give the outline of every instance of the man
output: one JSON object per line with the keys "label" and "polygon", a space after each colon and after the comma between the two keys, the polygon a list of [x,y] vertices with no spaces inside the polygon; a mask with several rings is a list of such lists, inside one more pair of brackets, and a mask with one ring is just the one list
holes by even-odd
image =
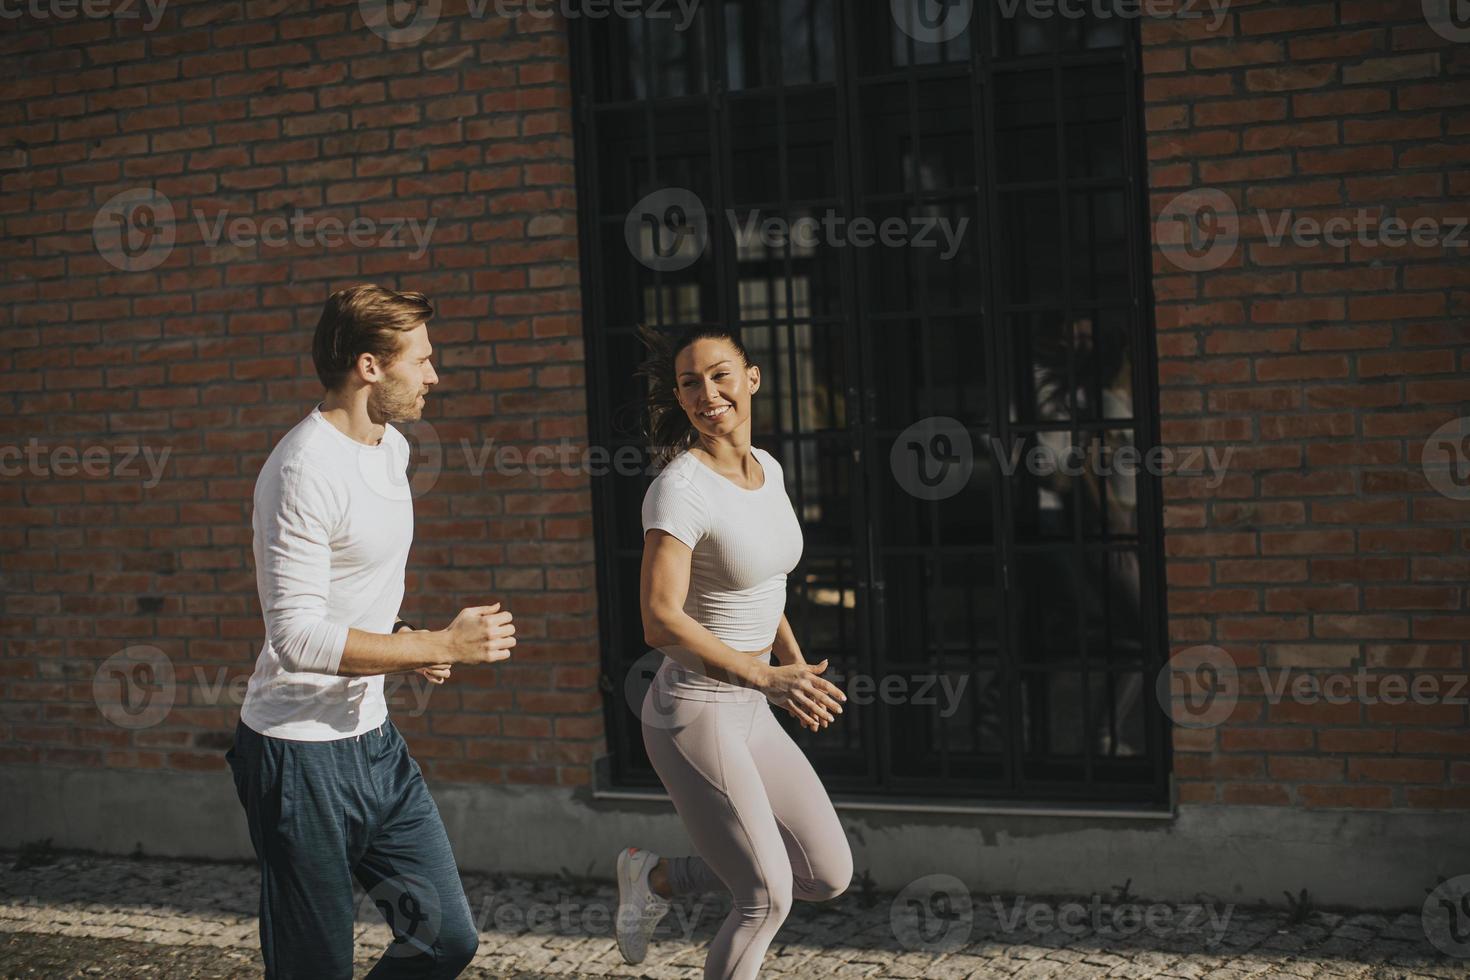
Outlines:
{"label": "man", "polygon": [[458,977],[477,949],[478,936],[440,815],[419,770],[387,713],[383,674],[414,670],[441,684],[455,664],[489,664],[508,658],[515,641],[511,614],[495,605],[465,608],[444,631],[416,630],[397,619],[413,527],[412,496],[407,485],[408,443],[390,423],[420,419],[426,395],[437,382],[427,330],[433,309],[422,294],[359,284],[329,297],[315,332],[312,358],[326,392],[324,400],[277,444],[261,470],[254,492],[253,549],[266,638],[247,688],[233,746],[227,755],[261,869],[260,934],[267,980],[351,980],[354,943],[354,877],[388,918],[395,940],[368,976],[374,980]]}

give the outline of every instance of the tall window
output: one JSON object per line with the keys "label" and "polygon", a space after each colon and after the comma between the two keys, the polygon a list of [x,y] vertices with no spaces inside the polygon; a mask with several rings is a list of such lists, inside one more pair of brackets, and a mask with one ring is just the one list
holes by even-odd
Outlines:
{"label": "tall window", "polygon": [[[1150,448],[1154,430],[1136,25],[1124,19],[1006,16],[1006,4],[870,3],[861,15],[836,0],[705,0],[686,26],[672,3],[650,5],[648,15],[572,21],[591,432],[599,446],[638,445],[637,326],[734,325],[763,372],[754,407],[754,441],[781,459],[807,547],[790,583],[787,614],[809,661],[828,658],[853,697],[843,718],[822,734],[795,733],[836,795],[1163,803],[1167,797],[1166,729],[1152,686],[1165,652],[1160,613],[1157,481],[1107,464],[1054,473],[1027,460],[1109,460],[1118,447]],[[605,684],[614,780],[656,786],[624,688],[625,675],[645,654],[637,596],[645,474],[615,471],[595,481]]]}

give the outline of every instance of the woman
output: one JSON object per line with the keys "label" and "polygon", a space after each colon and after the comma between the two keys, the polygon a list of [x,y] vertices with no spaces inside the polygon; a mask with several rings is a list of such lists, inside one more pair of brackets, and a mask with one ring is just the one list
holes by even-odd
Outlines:
{"label": "woman", "polygon": [[735,905],[709,946],[705,978],[753,978],[794,898],[822,902],[845,891],[853,874],[851,853],[835,811],[808,760],[774,718],[769,705],[784,709],[813,732],[833,723],[847,697],[822,675],[828,664],[807,665],[784,614],[786,579],[803,551],[801,531],[775,458],[750,444],[752,396],[759,390],[760,372],[735,336],[720,329],[695,329],[671,345],[650,329],[642,334],[652,353],[639,372],[649,381],[650,442],[665,465],[645,494],[642,511],[644,543],[640,588],[645,640],[666,655],[643,702],[641,729],[647,751],[699,855],[669,859],[632,847],[619,854],[618,946],[629,964],[643,960],[649,938],[673,896],[727,888]]}

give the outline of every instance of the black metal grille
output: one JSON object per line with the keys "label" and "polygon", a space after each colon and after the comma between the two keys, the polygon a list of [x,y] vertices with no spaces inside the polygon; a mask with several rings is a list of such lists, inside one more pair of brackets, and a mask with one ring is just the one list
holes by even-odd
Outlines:
{"label": "black metal grille", "polygon": [[[835,794],[1164,802],[1167,794],[1166,726],[1153,697],[1153,674],[1162,662],[1157,481],[1145,477],[1031,475],[991,447],[1137,446],[1155,445],[1136,27],[1126,20],[1002,17],[1003,4],[979,4],[966,30],[947,40],[920,40],[900,28],[888,4],[716,0],[700,4],[687,30],[653,16],[572,21],[591,435],[600,446],[637,445],[636,325],[735,324],[764,374],[755,405],[754,440],[781,458],[807,541],[802,563],[791,577],[787,614],[809,660],[829,659],[838,675],[906,685],[907,697],[873,696],[819,736],[796,735]],[[613,474],[594,481],[607,715],[614,779],[622,785],[654,785],[636,718],[621,693],[628,668],[644,653],[637,597],[643,476]],[[750,214],[969,222],[954,251],[793,243],[773,249],[730,227]],[[623,237],[626,215],[646,195],[672,186],[694,192],[710,214],[708,248],[688,268],[659,271],[640,264]],[[956,494],[924,500],[896,478],[910,449],[928,467],[936,433],[909,427],[933,416],[954,420],[943,434],[972,445],[973,475]]]}

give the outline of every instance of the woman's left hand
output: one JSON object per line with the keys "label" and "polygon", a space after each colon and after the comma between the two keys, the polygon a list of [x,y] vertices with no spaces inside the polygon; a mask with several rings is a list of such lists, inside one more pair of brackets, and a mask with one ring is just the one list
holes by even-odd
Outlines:
{"label": "woman's left hand", "polygon": [[819,732],[822,726],[806,722],[797,712],[789,707],[784,710],[794,718],[801,727],[812,732]]}

